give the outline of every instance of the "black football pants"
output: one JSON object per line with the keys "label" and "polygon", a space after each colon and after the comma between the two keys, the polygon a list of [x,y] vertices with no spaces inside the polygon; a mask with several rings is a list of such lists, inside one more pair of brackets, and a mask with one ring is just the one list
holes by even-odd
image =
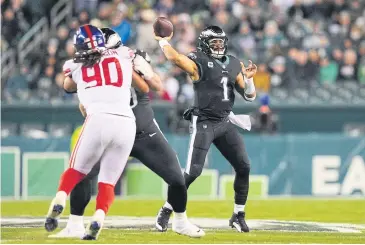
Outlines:
{"label": "black football pants", "polygon": [[235,203],[238,204],[245,205],[247,198],[249,187],[249,182],[250,164],[243,140],[236,127],[227,118],[222,121],[213,121],[207,120],[199,122],[198,117],[193,115],[191,122],[191,135],[187,162],[184,175],[187,188],[189,188],[190,184],[202,173],[207,153],[212,143],[213,143],[222,154],[229,162],[235,171],[234,189],[235,193]]}

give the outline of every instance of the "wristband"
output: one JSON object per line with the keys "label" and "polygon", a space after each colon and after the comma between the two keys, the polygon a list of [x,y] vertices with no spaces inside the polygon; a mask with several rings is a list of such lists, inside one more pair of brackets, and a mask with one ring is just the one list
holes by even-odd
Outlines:
{"label": "wristband", "polygon": [[164,46],[168,46],[167,45],[171,46],[167,40],[165,39],[163,39],[159,41],[159,44],[163,52],[163,50]]}
{"label": "wristband", "polygon": [[255,92],[255,86],[253,80],[253,78],[252,77],[248,79],[245,76],[244,80],[245,78],[245,93],[247,94],[251,94]]}

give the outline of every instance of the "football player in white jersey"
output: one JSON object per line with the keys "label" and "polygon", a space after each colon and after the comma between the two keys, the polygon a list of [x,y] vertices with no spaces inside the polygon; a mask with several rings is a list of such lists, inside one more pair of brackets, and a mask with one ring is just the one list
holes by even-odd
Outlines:
{"label": "football player in white jersey", "polygon": [[57,194],[52,201],[46,218],[45,227],[48,232],[56,229],[58,225],[58,219],[65,207],[67,197],[75,186],[79,182],[88,174],[96,163],[100,162],[100,171],[98,177],[98,192],[96,202],[96,210],[85,232],[84,240],[91,240],[97,238],[103,225],[104,219],[114,199],[114,187],[124,168],[134,143],[136,129],[135,118],[130,105],[130,91],[132,83],[132,76],[136,87],[143,91],[148,91],[148,87],[142,78],[133,71],[133,65],[134,51],[124,46],[117,49],[106,49],[105,44],[105,39],[101,30],[91,25],[84,25],[79,28],[74,37],[74,44],[76,51],[75,59],[66,61],[63,69],[65,74],[64,89],[69,92],[77,91],[80,102],[85,108],[87,115],[78,141],[72,153],[68,169],[62,174]]}

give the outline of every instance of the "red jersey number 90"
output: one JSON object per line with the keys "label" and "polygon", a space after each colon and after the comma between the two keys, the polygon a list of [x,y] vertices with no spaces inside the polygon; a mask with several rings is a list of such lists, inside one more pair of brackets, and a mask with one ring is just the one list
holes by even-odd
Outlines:
{"label": "red jersey number 90", "polygon": [[[114,57],[108,57],[110,58],[106,58],[100,63],[95,64],[93,67],[83,67],[81,68],[83,81],[87,83],[94,82],[96,82],[96,85],[90,86],[86,88],[91,88],[105,85],[106,86],[110,86],[121,87],[123,83],[123,75],[120,63],[118,59]],[[116,70],[117,80],[112,82],[111,77],[110,70],[109,68],[112,64],[115,68]],[[88,70],[89,72],[92,68],[93,71],[93,75],[89,75]],[[103,71],[104,76],[102,78],[101,73],[101,68]]]}

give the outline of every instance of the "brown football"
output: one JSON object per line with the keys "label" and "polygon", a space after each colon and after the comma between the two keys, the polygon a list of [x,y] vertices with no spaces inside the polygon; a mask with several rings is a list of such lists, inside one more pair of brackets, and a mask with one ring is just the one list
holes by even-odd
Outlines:
{"label": "brown football", "polygon": [[154,30],[155,34],[156,35],[160,37],[166,37],[170,36],[173,31],[173,24],[165,17],[158,17],[155,21],[153,25]]}

